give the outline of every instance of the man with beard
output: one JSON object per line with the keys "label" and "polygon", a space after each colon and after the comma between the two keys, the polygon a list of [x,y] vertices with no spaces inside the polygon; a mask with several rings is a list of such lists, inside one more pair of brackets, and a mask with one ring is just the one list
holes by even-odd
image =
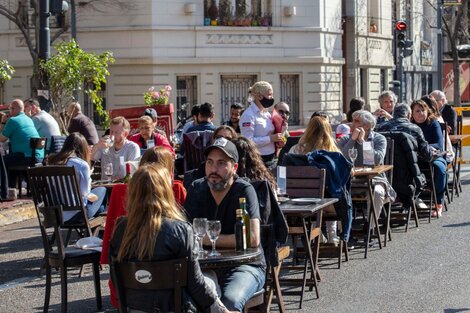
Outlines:
{"label": "man with beard", "polygon": [[240,128],[239,123],[241,115],[243,112],[244,108],[242,104],[240,103],[235,103],[231,105],[230,110],[230,119],[224,123],[224,125],[231,126],[236,132],[236,133],[240,134]]}
{"label": "man with beard", "polygon": [[[221,232],[216,245],[221,248],[235,248],[235,242],[234,227],[236,219],[236,211],[239,207],[239,199],[243,197],[246,201],[246,209],[250,217],[250,239],[251,247],[260,247],[260,216],[258,200],[253,186],[236,175],[238,164],[238,153],[234,144],[224,138],[219,138],[205,150],[206,159],[205,168],[206,177],[197,180],[192,183],[188,191],[185,207],[189,218],[204,218],[221,221]],[[251,298],[254,293],[263,288],[265,279],[265,265],[264,258],[260,261],[235,267],[215,270],[218,284],[221,288],[221,300],[228,309],[242,312],[246,301]],[[205,236],[204,245],[210,245],[209,239]]]}

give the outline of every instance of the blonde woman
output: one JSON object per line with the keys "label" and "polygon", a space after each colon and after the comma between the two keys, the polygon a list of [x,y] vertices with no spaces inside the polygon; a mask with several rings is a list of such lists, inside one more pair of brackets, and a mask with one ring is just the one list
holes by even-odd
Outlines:
{"label": "blonde woman", "polygon": [[268,111],[268,108],[274,104],[273,93],[273,89],[271,84],[265,81],[259,81],[249,88],[250,95],[249,99],[250,105],[241,116],[240,121],[240,125],[241,135],[253,141],[256,145],[261,155],[264,162],[267,166],[271,165],[275,155],[276,147],[276,142],[278,147],[283,147],[282,134],[280,133],[274,133],[275,129],[271,119],[271,115]]}
{"label": "blonde woman", "polygon": [[[128,215],[118,221],[110,246],[110,255],[119,261],[126,260],[167,260],[187,257],[190,261],[188,268],[188,285],[186,291],[200,310],[209,312],[228,312],[214,293],[206,284],[198,264],[193,255],[193,233],[190,225],[176,203],[172,190],[172,184],[169,172],[166,168],[160,165],[142,165],[134,174],[129,184],[127,204],[126,208]],[[166,312],[174,312],[172,291],[166,291],[128,290],[128,308],[149,312],[157,311]]]}
{"label": "blonde woman", "polygon": [[[315,116],[310,119],[307,127],[298,144],[294,145],[289,151],[289,153],[300,154],[305,154],[317,150],[322,150],[341,153],[340,149],[337,147],[336,142],[332,135],[332,129],[327,119],[321,116]],[[339,238],[337,235],[337,221],[326,221],[327,239],[329,244],[334,244],[336,247],[339,243]]]}

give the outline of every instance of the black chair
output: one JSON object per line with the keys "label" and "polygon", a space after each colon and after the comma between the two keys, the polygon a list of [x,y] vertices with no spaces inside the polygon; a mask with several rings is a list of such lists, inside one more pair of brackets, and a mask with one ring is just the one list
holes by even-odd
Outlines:
{"label": "black chair", "polygon": [[295,145],[298,144],[299,140],[300,140],[301,136],[289,136],[284,146],[280,151],[279,155],[278,156],[278,164],[282,164],[285,154],[289,153],[290,149]]}
{"label": "black chair", "polygon": [[18,172],[17,179],[18,197],[21,198],[22,194],[21,189],[22,191],[22,182],[24,178],[27,182],[27,193],[31,192],[30,191],[30,187],[27,178],[27,173],[28,169],[38,166],[42,166],[42,162],[37,162],[35,155],[37,150],[45,150],[47,142],[47,138],[30,138],[30,146],[32,150],[32,154],[31,160],[28,164],[24,165],[10,166],[7,171],[14,171]]}
{"label": "black chair", "polygon": [[[67,268],[76,267],[91,263],[93,268],[94,283],[97,305],[97,309],[101,310],[102,305],[100,283],[99,264],[101,252],[97,251],[80,249],[75,247],[67,247],[62,237],[61,231],[63,227],[63,213],[64,211],[62,206],[47,206],[41,203],[36,209],[40,227],[45,255],[44,262],[46,273],[46,290],[43,311],[48,313],[51,288],[51,272],[52,268],[59,268],[61,279],[61,312],[67,312]],[[38,191],[33,183],[32,186],[33,193]],[[53,227],[52,236],[50,236],[48,230]],[[83,215],[86,212],[82,211]]]}
{"label": "black chair", "polygon": [[110,272],[113,284],[117,292],[120,313],[126,313],[128,309],[126,293],[128,289],[143,290],[153,290],[174,289],[174,312],[182,312],[182,289],[187,286],[187,273],[188,262],[187,258],[180,258],[182,259],[163,261],[150,261],[146,262],[138,261],[135,262],[129,261],[118,262],[117,260],[113,259],[110,264]]}

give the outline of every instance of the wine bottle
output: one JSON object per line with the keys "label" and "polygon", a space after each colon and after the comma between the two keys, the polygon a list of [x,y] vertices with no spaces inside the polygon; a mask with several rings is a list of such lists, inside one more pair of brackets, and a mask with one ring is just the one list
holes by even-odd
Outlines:
{"label": "wine bottle", "polygon": [[246,229],[243,218],[243,212],[241,209],[237,209],[236,212],[236,220],[234,228],[235,237],[236,245],[236,251],[245,251],[247,247],[246,244]]}
{"label": "wine bottle", "polygon": [[130,163],[126,163],[126,174],[124,178],[123,179],[123,183],[128,183],[131,177],[131,172]]}
{"label": "wine bottle", "polygon": [[250,217],[246,209],[246,198],[242,197],[239,199],[240,210],[241,209],[243,213],[243,218],[246,230],[247,248],[251,248],[251,240],[250,221]]}

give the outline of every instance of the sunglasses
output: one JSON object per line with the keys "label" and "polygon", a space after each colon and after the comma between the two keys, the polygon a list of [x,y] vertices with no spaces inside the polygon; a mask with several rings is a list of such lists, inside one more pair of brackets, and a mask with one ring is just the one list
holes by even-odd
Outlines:
{"label": "sunglasses", "polygon": [[278,113],[281,115],[290,116],[290,112],[289,111],[279,110],[278,109]]}

